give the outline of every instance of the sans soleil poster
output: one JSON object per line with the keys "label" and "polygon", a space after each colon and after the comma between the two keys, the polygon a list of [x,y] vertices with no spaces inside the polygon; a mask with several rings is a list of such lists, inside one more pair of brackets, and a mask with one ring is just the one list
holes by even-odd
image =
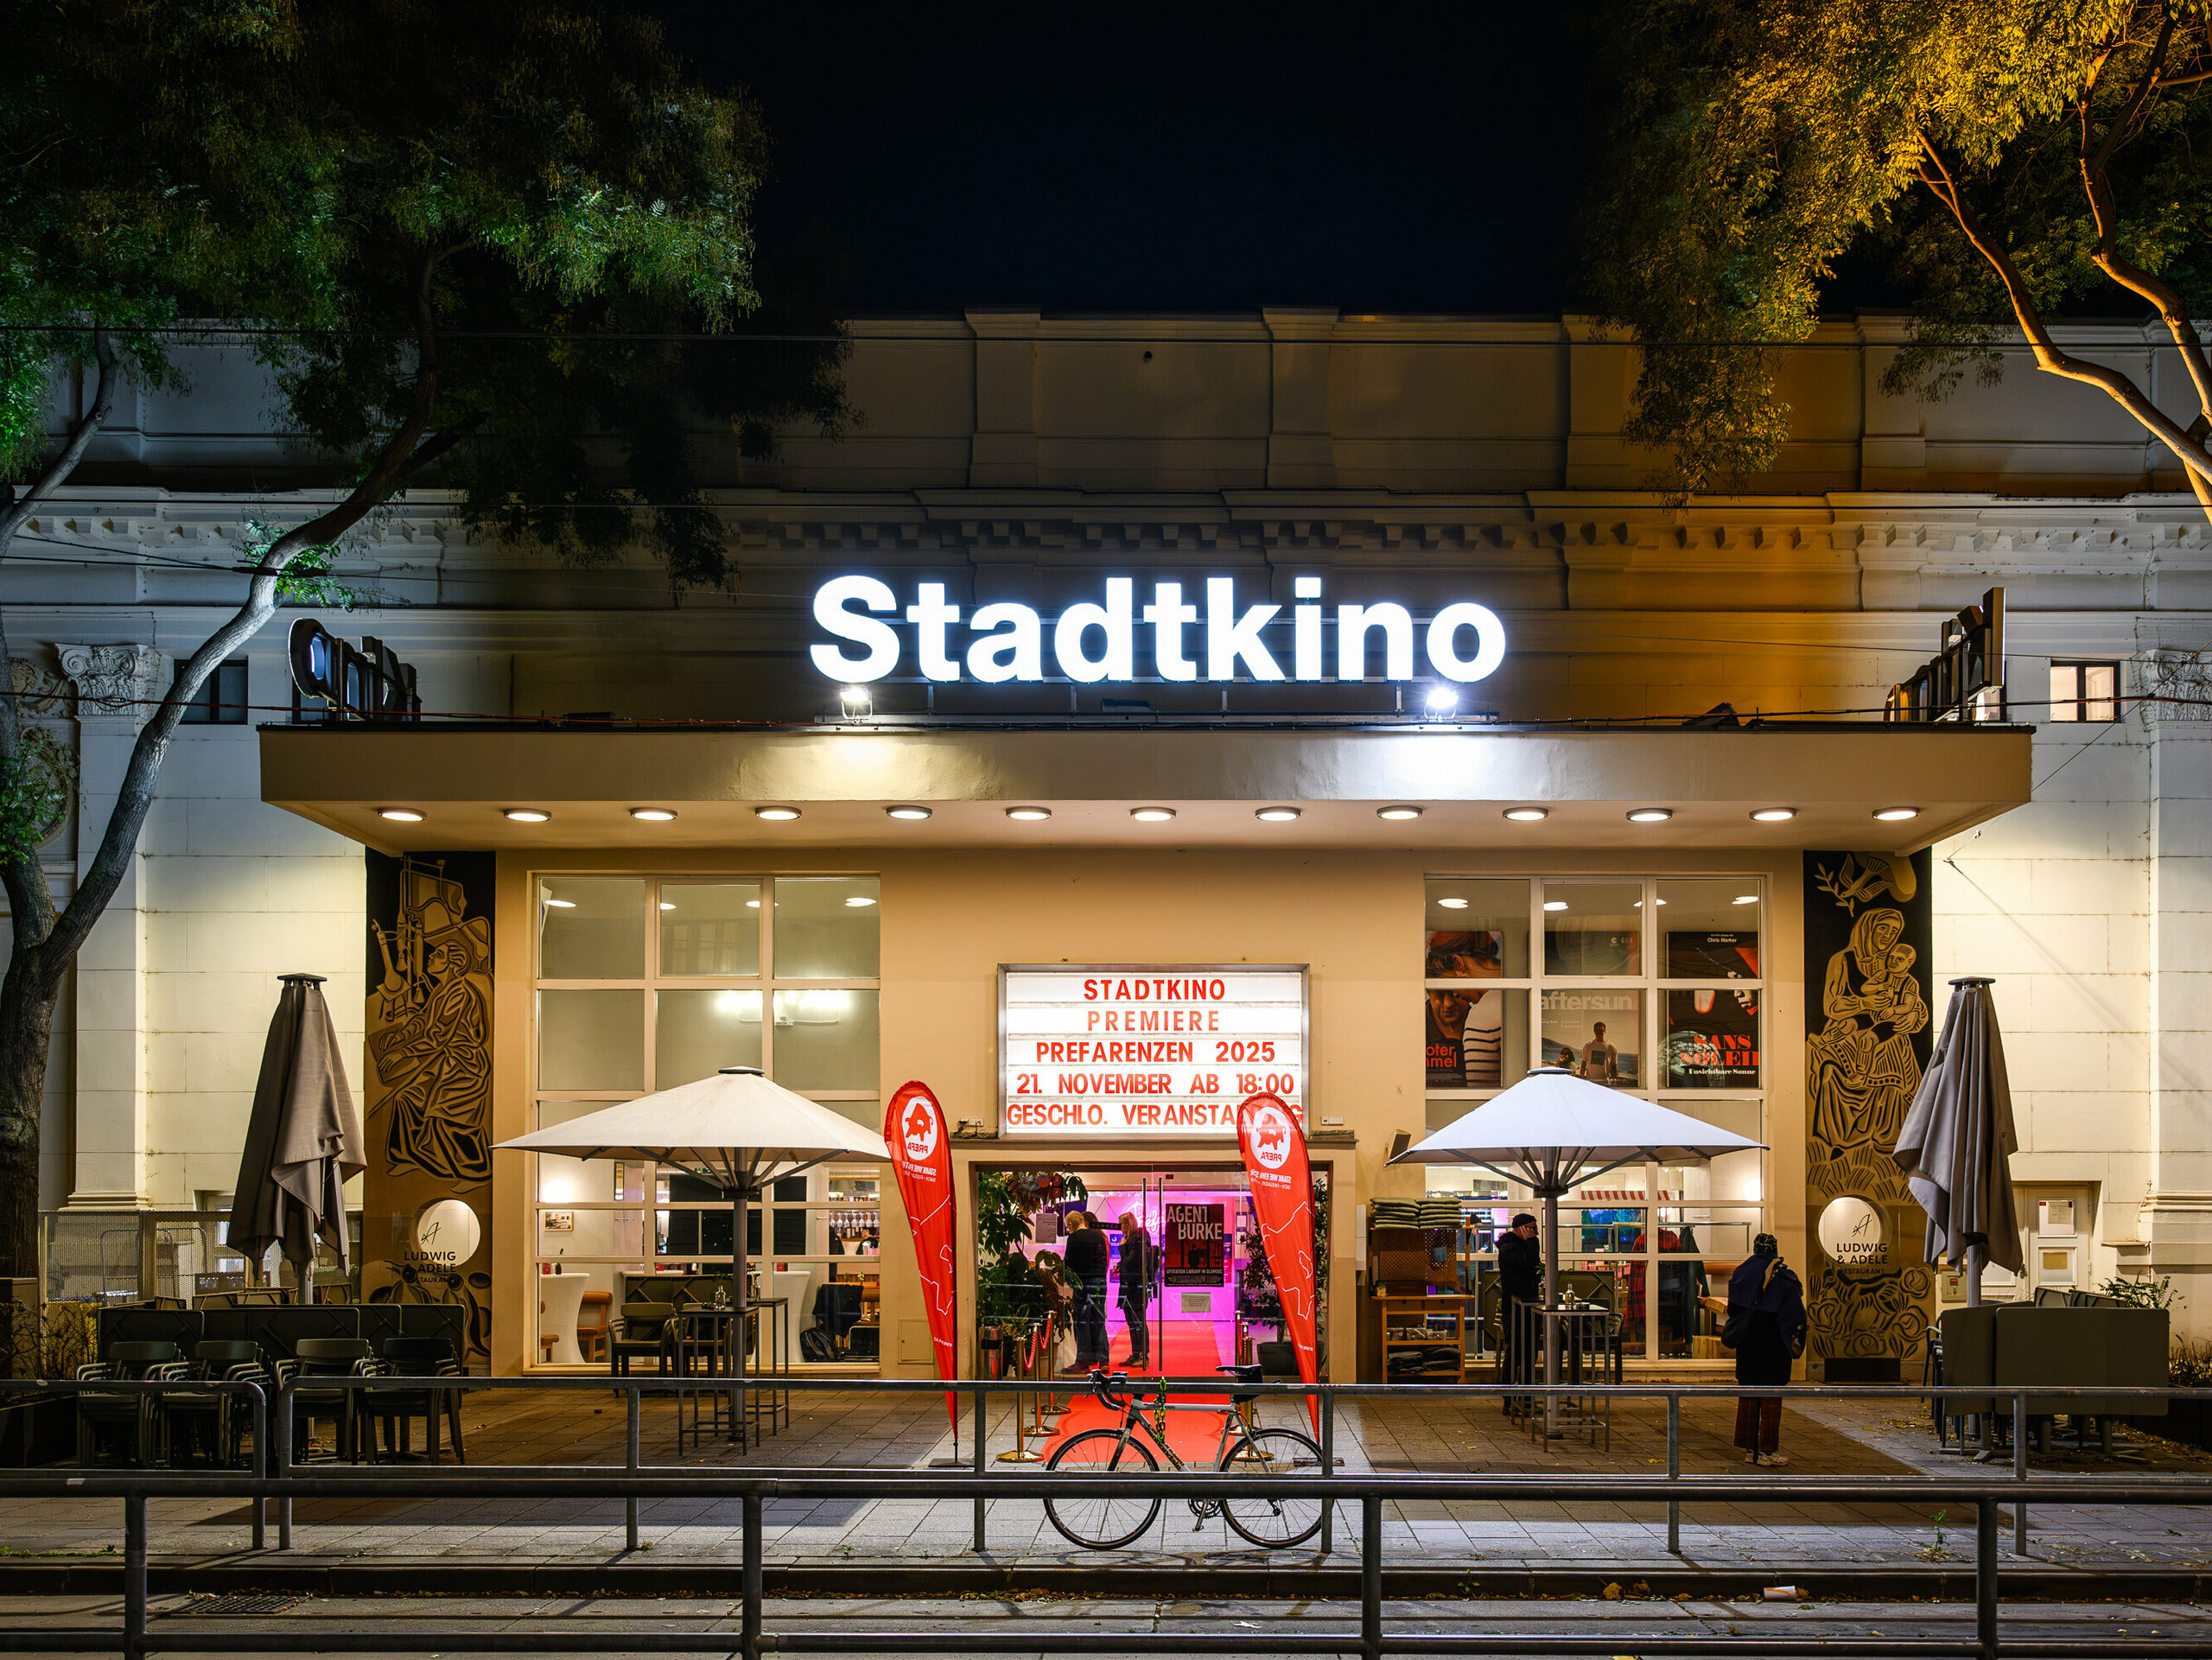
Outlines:
{"label": "sans soleil poster", "polygon": [[1255,1092],[1275,1095],[1303,1119],[1306,1091],[1306,988],[1304,967],[1009,966],[1001,972],[1001,1132],[1013,1135],[1235,1138],[1238,1105]]}

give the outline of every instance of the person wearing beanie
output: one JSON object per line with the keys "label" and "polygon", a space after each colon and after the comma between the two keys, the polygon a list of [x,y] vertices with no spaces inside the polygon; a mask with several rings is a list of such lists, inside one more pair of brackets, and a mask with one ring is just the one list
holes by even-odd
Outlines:
{"label": "person wearing beanie", "polygon": [[[1500,1303],[1502,1337],[1499,1376],[1501,1382],[1526,1382],[1531,1357],[1522,1352],[1516,1332],[1522,1323],[1516,1306],[1541,1302],[1543,1288],[1543,1256],[1536,1217],[1525,1212],[1514,1217],[1511,1231],[1497,1238],[1497,1262],[1502,1294]],[[1514,1397],[1505,1397],[1501,1405],[1509,1414],[1516,1408]]]}
{"label": "person wearing beanie", "polygon": [[[1725,1341],[1734,1339],[1736,1382],[1750,1385],[1785,1385],[1790,1383],[1794,1363],[1803,1350],[1808,1324],[1802,1285],[1797,1275],[1781,1259],[1777,1241],[1770,1233],[1759,1233],[1754,1240],[1752,1255],[1731,1275]],[[1790,1460],[1777,1449],[1782,1400],[1776,1396],[1739,1397],[1734,1444],[1745,1451],[1746,1463],[1785,1466]]]}

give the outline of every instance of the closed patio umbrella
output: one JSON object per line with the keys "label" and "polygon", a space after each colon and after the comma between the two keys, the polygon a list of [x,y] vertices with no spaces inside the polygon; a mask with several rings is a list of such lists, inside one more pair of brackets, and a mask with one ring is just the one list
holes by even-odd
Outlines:
{"label": "closed patio umbrella", "polygon": [[[1542,1067],[1533,1070],[1498,1095],[1391,1160],[1389,1163],[1465,1163],[1524,1184],[1542,1201],[1546,1307],[1557,1306],[1558,1202],[1562,1194],[1629,1163],[1703,1161],[1721,1153],[1760,1148],[1764,1144],[1641,1098],[1590,1082],[1561,1067]],[[1545,1383],[1558,1383],[1558,1332],[1553,1322],[1546,1321]],[[1547,1423],[1554,1422],[1555,1397],[1548,1397]]]}
{"label": "closed patio umbrella", "polygon": [[732,1438],[741,1436],[744,1409],[747,1211],[752,1197],[771,1180],[839,1157],[859,1156],[889,1161],[889,1151],[879,1133],[767,1079],[759,1067],[733,1066],[715,1075],[606,1109],[499,1144],[500,1149],[549,1153],[582,1159],[644,1160],[671,1165],[728,1192],[733,1206],[732,1301],[738,1332]]}
{"label": "closed patio umbrella", "polygon": [[1980,1304],[1982,1273],[1989,1262],[2019,1274],[2025,1264],[2008,1162],[2017,1143],[2003,1044],[1987,978],[1962,977],[1950,982],[1955,991],[1937,1042],[1892,1154],[1928,1219],[1924,1259],[1930,1265],[1943,1258],[1965,1269],[1968,1307]]}
{"label": "closed patio umbrella", "polygon": [[298,1270],[302,1302],[314,1301],[314,1264],[317,1238],[333,1246],[342,1266],[348,1262],[349,1245],[343,1189],[346,1180],[365,1167],[359,1123],[342,1065],[334,1026],[321,989],[322,976],[302,974],[281,976],[283,989],[266,1040],[226,1242],[255,1262],[275,1243]]}

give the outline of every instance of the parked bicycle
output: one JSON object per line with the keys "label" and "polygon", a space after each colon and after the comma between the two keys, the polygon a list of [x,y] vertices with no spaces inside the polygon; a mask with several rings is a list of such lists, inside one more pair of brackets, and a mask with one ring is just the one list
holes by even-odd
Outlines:
{"label": "parked bicycle", "polygon": [[[1166,1416],[1170,1412],[1211,1412],[1222,1419],[1213,1468],[1241,1476],[1314,1475],[1324,1471],[1320,1447],[1306,1434],[1287,1428],[1254,1427],[1241,1409],[1258,1397],[1231,1393],[1227,1403],[1171,1402],[1165,1389],[1128,1391],[1128,1376],[1094,1368],[1090,1376],[1094,1394],[1121,1415],[1118,1428],[1096,1427],[1071,1436],[1052,1455],[1046,1468],[1097,1473],[1128,1473],[1160,1468],[1160,1458],[1178,1472],[1190,1467],[1170,1447]],[[1321,1526],[1324,1501],[1316,1498],[1285,1497],[1187,1501],[1198,1527],[1217,1513],[1237,1534],[1262,1549],[1289,1549],[1314,1536]],[[1046,1513],[1060,1533],[1076,1545],[1103,1550],[1122,1547],[1146,1533],[1160,1514],[1162,1500],[1084,1496],[1078,1491],[1046,1500]],[[1235,1383],[1261,1382],[1260,1366],[1217,1367]]]}

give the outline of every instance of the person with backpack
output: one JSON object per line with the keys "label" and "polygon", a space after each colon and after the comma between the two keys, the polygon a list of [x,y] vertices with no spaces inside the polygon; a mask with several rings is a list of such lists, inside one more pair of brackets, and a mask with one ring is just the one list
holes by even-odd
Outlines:
{"label": "person with backpack", "polygon": [[[1754,1239],[1752,1256],[1734,1270],[1730,1282],[1727,1319],[1720,1340],[1735,1352],[1736,1381],[1746,1385],[1787,1385],[1806,1342],[1807,1320],[1802,1285],[1797,1275],[1781,1260],[1777,1239],[1764,1232]],[[1782,1400],[1777,1396],[1739,1397],[1734,1444],[1746,1453],[1745,1463],[1783,1466],[1790,1460],[1777,1450]]]}
{"label": "person with backpack", "polygon": [[1118,1301],[1125,1317],[1131,1348],[1128,1363],[1132,1370],[1143,1370],[1149,1366],[1148,1306],[1153,1294],[1155,1268],[1149,1236],[1134,1214],[1125,1212],[1118,1218],[1121,1244]]}

